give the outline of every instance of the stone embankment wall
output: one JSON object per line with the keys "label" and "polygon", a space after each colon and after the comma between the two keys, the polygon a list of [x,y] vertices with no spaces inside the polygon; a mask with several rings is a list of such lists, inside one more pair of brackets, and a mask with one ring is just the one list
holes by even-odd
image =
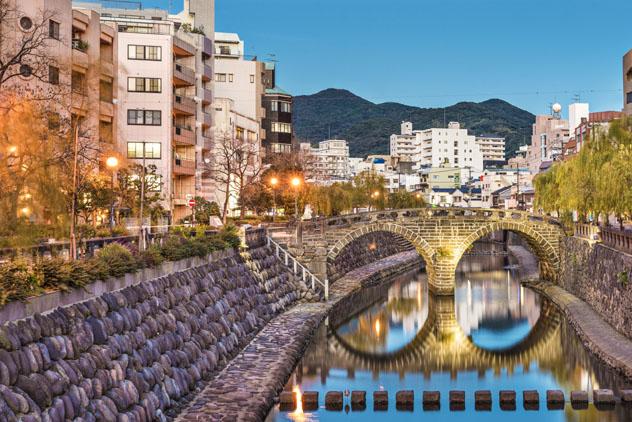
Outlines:
{"label": "stone embankment wall", "polygon": [[408,241],[401,236],[391,232],[378,232],[369,233],[357,239],[346,246],[340,253],[332,264],[328,267],[328,276],[330,281],[334,281],[338,279],[348,272],[392,255],[407,251],[414,250],[414,246]]}
{"label": "stone embankment wall", "polygon": [[220,369],[271,319],[300,298],[303,288],[259,240],[253,249],[241,256],[235,252],[220,260],[138,284],[44,314],[0,326],[0,421],[64,421],[137,421],[166,420]]}
{"label": "stone embankment wall", "polygon": [[591,245],[588,241],[574,237],[568,237],[563,240],[561,247],[561,266],[560,285],[566,290],[589,304],[597,313],[620,333],[632,340],[632,256],[599,244]]}

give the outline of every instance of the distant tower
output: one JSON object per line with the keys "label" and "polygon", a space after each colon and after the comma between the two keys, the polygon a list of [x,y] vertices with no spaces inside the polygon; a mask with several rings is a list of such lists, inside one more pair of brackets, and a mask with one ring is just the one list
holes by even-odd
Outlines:
{"label": "distant tower", "polygon": [[556,119],[561,119],[561,114],[562,108],[561,104],[557,103],[554,103],[551,107],[551,115]]}
{"label": "distant tower", "polygon": [[413,127],[412,122],[406,121],[402,121],[401,126],[401,134],[404,135],[412,135],[413,129]]}

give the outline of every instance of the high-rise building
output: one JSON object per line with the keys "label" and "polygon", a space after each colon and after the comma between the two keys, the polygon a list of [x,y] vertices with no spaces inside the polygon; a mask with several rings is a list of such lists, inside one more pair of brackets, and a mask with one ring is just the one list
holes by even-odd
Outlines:
{"label": "high-rise building", "polygon": [[569,138],[569,124],[567,120],[561,119],[558,111],[548,115],[540,115],[536,116],[536,120],[532,127],[532,131],[531,144],[528,149],[527,159],[529,168],[533,174],[537,174],[540,170],[543,164],[548,165],[562,156],[563,151],[563,147]]}
{"label": "high-rise building", "polygon": [[314,148],[308,143],[301,143],[301,153],[305,155],[306,169],[306,176],[309,181],[321,184],[328,184],[347,181],[351,178],[351,174],[349,160],[349,149],[346,140],[340,140],[339,139],[320,141],[318,147]]}
{"label": "high-rise building", "polygon": [[627,115],[632,115],[632,48],[623,57],[623,112]]}
{"label": "high-rise building", "polygon": [[94,10],[100,14],[102,20],[117,25],[118,84],[116,88],[118,103],[118,148],[130,162],[155,166],[160,183],[152,183],[159,192],[173,222],[189,215],[188,200],[197,195],[210,197],[211,192],[203,190],[203,183],[208,173],[204,163],[211,154],[212,142],[213,108],[213,0],[190,0],[185,2],[185,8],[179,15],[169,15],[165,10],[153,9],[134,10],[105,8],[98,4],[76,4],[81,8]]}
{"label": "high-rise building", "polygon": [[263,80],[265,91],[263,99],[263,103],[265,110],[265,116],[262,123],[264,137],[263,141],[266,157],[270,157],[276,154],[284,154],[291,153],[293,149],[297,149],[294,140],[292,122],[293,96],[276,85],[276,63],[265,63],[264,80]]}

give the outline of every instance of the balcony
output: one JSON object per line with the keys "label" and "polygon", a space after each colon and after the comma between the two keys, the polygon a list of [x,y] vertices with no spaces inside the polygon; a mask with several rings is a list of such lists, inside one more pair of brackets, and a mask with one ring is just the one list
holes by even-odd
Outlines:
{"label": "balcony", "polygon": [[213,145],[212,138],[208,136],[205,134],[203,134],[202,137],[203,141],[202,148],[205,150],[211,151],[213,149]]}
{"label": "balcony", "polygon": [[84,13],[78,10],[74,9],[72,12],[72,27],[80,32],[85,32],[87,29],[90,22],[90,17]]}
{"label": "balcony", "polygon": [[[87,52],[86,54],[87,47],[84,49],[79,48],[79,43],[74,42],[78,40],[73,40],[72,59],[72,64],[80,67],[84,69],[88,69],[89,60]],[[77,45],[77,47],[74,46]]]}
{"label": "balcony", "polygon": [[212,125],[212,116],[209,114],[205,112],[203,112],[202,115],[202,122],[201,120],[202,126],[208,127],[211,127]]}
{"label": "balcony", "polygon": [[173,132],[173,140],[176,145],[194,146],[196,142],[195,141],[195,132],[189,129],[181,127],[174,127]]}
{"label": "balcony", "polygon": [[203,41],[202,53],[208,56],[212,56],[213,50],[213,44],[211,40],[205,37],[204,36]]}
{"label": "balcony", "polygon": [[112,78],[114,77],[114,66],[112,62],[107,59],[101,58],[100,61],[100,67],[101,74],[109,77]]}
{"label": "balcony", "polygon": [[189,86],[195,86],[195,72],[191,69],[175,62],[173,72],[174,84],[176,87]]}
{"label": "balcony", "polygon": [[174,97],[173,108],[175,114],[188,115],[195,115],[196,108],[196,104],[194,100],[188,97],[177,95]]}
{"label": "balcony", "polygon": [[79,111],[78,114],[85,114],[88,108],[88,100],[86,94],[82,92],[78,91],[76,92],[72,92],[71,99],[72,107],[74,112]]}
{"label": "balcony", "polygon": [[210,104],[213,102],[213,98],[212,91],[205,88],[202,88],[201,92],[201,96],[203,104],[206,105]]}
{"label": "balcony", "polygon": [[187,176],[195,176],[195,161],[191,159],[179,158],[175,157],[174,162],[173,171],[174,175]]}
{"label": "balcony", "polygon": [[212,80],[213,78],[213,74],[212,67],[206,64],[203,64],[203,72],[202,77],[203,81],[208,82]]}
{"label": "balcony", "polygon": [[197,48],[190,43],[182,39],[177,36],[173,36],[173,48],[175,56],[194,56]]}
{"label": "balcony", "polygon": [[112,102],[108,102],[101,100],[100,103],[100,114],[102,117],[106,117],[105,121],[106,120],[110,121],[113,119],[114,113],[114,107]]}

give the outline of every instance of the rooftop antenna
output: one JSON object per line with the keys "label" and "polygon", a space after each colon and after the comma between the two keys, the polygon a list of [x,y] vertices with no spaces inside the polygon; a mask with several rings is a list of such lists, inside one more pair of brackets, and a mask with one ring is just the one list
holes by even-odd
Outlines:
{"label": "rooftop antenna", "polygon": [[446,115],[446,110],[444,106],[443,111],[443,116],[444,124],[444,128],[447,128]]}
{"label": "rooftop antenna", "polygon": [[576,103],[580,103],[581,101],[581,97],[579,93],[576,93],[573,97],[573,102]]}

